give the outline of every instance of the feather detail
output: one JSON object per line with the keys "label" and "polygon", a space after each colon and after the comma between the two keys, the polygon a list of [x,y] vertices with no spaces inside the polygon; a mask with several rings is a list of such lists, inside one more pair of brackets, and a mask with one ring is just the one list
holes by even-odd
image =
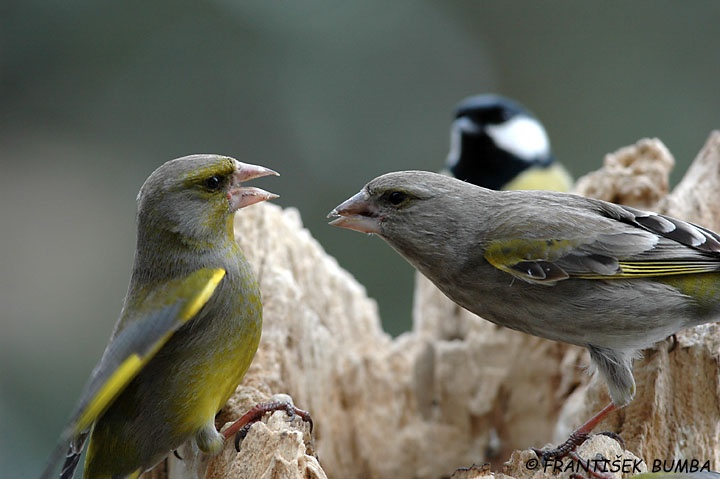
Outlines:
{"label": "feather detail", "polygon": [[[165,284],[162,289],[165,297],[176,298],[174,302],[163,306],[148,314],[145,319],[129,324],[109,345],[81,395],[82,400],[78,405],[69,425],[64,432],[40,479],[49,479],[55,467],[61,460],[65,459],[61,477],[72,477],[85,441],[86,433],[95,421],[179,328],[194,317],[210,298],[225,274],[224,269],[201,269],[181,280]],[[64,452],[69,442],[70,447],[66,455]]]}
{"label": "feather detail", "polygon": [[571,277],[586,279],[614,279],[652,277],[704,273],[720,271],[720,236],[709,230],[677,219],[618,205],[602,204],[600,210],[601,215],[618,222],[614,226],[602,233],[596,233],[590,229],[568,229],[566,238],[543,239],[529,238],[494,239],[486,248],[485,259],[495,267],[525,281],[549,285]]}

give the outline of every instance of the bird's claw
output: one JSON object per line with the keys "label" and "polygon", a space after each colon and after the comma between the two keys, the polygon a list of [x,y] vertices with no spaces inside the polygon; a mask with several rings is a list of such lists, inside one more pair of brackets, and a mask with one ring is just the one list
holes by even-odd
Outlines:
{"label": "bird's claw", "polygon": [[[614,479],[613,475],[604,471],[597,471],[589,467],[589,462],[582,459],[574,450],[585,442],[589,437],[591,433],[580,432],[576,431],[570,435],[570,437],[556,448],[543,450],[538,448],[531,448],[542,462],[544,467],[550,459],[560,459],[567,456],[578,462],[589,475],[596,479]],[[619,434],[610,431],[597,433],[603,435],[615,440],[625,449],[625,442]],[[588,479],[581,474],[577,473],[573,479]]]}
{"label": "bird's claw", "polygon": [[295,407],[291,402],[285,401],[274,401],[276,402],[259,403],[246,413],[222,433],[227,438],[234,434],[234,439],[235,449],[239,452],[241,442],[247,435],[252,425],[260,420],[265,414],[281,410],[285,411],[292,421],[295,417],[299,417],[305,422],[309,423],[310,434],[312,433],[314,424],[311,416],[309,412]]}
{"label": "bird's claw", "polygon": [[239,453],[241,443],[247,435],[251,427],[257,420],[248,423],[243,426],[235,435],[234,442],[235,450]]}
{"label": "bird's claw", "polygon": [[550,458],[560,459],[566,456],[575,450],[580,445],[586,441],[590,434],[588,433],[575,431],[571,434],[566,441],[555,448],[551,449],[546,449],[532,448],[533,451],[545,465]]}

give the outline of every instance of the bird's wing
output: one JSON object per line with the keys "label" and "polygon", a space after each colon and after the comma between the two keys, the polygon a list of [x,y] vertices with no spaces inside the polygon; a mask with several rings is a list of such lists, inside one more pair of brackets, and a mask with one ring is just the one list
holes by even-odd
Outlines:
{"label": "bird's wing", "polygon": [[[591,215],[578,216],[576,228],[571,227],[547,228],[552,232],[553,238],[498,238],[488,243],[484,256],[486,260],[495,267],[525,281],[549,285],[571,277],[591,279],[605,279],[651,277],[720,271],[720,236],[710,230],[673,218],[632,208],[602,203]],[[602,218],[595,226],[591,223]]]}
{"label": "bird's wing", "polygon": [[[206,269],[197,271],[181,279],[167,282],[157,291],[152,291],[147,297],[168,298],[161,302],[162,306],[153,308],[143,314],[141,319],[130,322],[112,339],[99,363],[94,370],[80,397],[79,401],[68,425],[61,436],[58,446],[51,457],[41,478],[49,479],[58,463],[64,459],[69,472],[63,470],[63,476],[71,477],[77,458],[81,452],[87,431],[131,381],[167,342],[176,331],[195,316],[208,301],[227,272],[223,269]],[[69,443],[69,451],[65,453]]]}

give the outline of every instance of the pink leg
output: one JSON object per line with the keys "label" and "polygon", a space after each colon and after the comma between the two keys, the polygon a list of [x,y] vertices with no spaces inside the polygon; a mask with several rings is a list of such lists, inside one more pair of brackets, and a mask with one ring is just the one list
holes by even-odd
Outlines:
{"label": "pink leg", "polygon": [[283,410],[292,418],[296,416],[301,416],[302,420],[310,423],[310,433],[313,429],[313,422],[309,412],[297,408],[289,402],[270,402],[268,403],[259,403],[237,420],[222,433],[226,440],[235,434],[235,442],[236,450],[239,450],[240,441],[246,436],[251,426],[262,418],[266,413]]}
{"label": "pink leg", "polygon": [[549,450],[533,449],[536,454],[544,460],[551,457],[556,458],[561,458],[566,456],[573,451],[588,438],[591,432],[601,420],[605,418],[608,414],[616,409],[616,406],[611,402],[586,422],[574,431],[566,441],[557,447]]}

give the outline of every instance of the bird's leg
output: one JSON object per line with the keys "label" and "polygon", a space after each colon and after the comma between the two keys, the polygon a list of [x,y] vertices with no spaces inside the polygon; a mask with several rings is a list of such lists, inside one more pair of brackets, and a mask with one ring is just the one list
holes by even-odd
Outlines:
{"label": "bird's leg", "polygon": [[544,462],[549,458],[563,458],[573,451],[589,437],[590,433],[604,417],[616,409],[616,406],[611,402],[572,433],[567,440],[554,449],[545,450],[534,448],[532,449]]}
{"label": "bird's leg", "polygon": [[311,433],[313,429],[313,421],[309,412],[295,407],[292,403],[285,401],[276,401],[274,402],[260,403],[256,405],[222,432],[226,440],[235,434],[235,448],[239,453],[240,447],[240,443],[248,433],[251,426],[262,418],[265,414],[276,411],[284,410],[292,420],[295,416],[299,416],[302,420],[309,423]]}

